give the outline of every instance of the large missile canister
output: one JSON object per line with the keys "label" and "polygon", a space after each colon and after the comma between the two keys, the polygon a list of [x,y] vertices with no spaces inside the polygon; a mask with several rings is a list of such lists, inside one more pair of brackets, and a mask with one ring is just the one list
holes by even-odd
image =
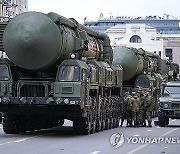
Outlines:
{"label": "large missile canister", "polygon": [[143,69],[143,57],[139,56],[141,55],[137,56],[133,51],[128,48],[124,47],[120,47],[113,49],[113,65],[121,65],[123,68],[123,81],[127,81],[133,78],[139,74],[142,73]]}
{"label": "large missile canister", "polygon": [[68,19],[59,15],[55,13],[44,14],[37,12],[27,12],[17,16],[9,22],[5,30],[3,37],[3,46],[6,53],[9,59],[16,65],[25,69],[34,70],[40,70],[53,69],[57,67],[64,59],[68,59],[72,53],[81,53],[78,55],[85,55],[88,57],[97,59],[101,57],[100,54],[103,50],[103,35],[100,35],[93,30],[89,30],[81,25],[76,21],[72,19]]}
{"label": "large missile canister", "polygon": [[47,67],[53,63],[59,55],[59,51],[61,50],[62,42],[61,34],[57,26],[53,23],[51,19],[46,16],[47,15],[40,13],[32,12],[30,13],[24,13],[19,15],[10,21],[5,30],[3,38],[3,43],[4,49],[10,60],[20,67],[27,69],[38,69]]}

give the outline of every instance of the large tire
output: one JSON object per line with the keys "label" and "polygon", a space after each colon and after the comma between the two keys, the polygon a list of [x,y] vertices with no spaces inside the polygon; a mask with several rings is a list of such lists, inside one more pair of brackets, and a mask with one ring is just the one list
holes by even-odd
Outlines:
{"label": "large tire", "polygon": [[2,113],[0,111],[0,123],[2,123]]}
{"label": "large tire", "polygon": [[91,128],[90,134],[91,132],[91,134],[95,133],[96,129],[96,112],[95,111],[96,110],[92,111],[92,115]]}
{"label": "large tire", "polygon": [[19,132],[17,123],[17,119],[15,115],[9,115],[5,113],[2,113],[2,119],[3,127],[3,131],[7,134],[18,134]]}
{"label": "large tire", "polygon": [[89,135],[91,131],[91,127],[92,129],[91,124],[91,120],[90,122],[89,118],[79,118],[81,119],[77,119],[73,121],[73,128],[75,133],[79,135]]}
{"label": "large tire", "polygon": [[106,117],[106,121],[105,128],[106,130],[110,129],[110,119],[108,114]]}
{"label": "large tire", "polygon": [[169,118],[167,116],[165,120],[166,120],[166,125],[169,125]]}
{"label": "large tire", "polygon": [[56,126],[63,126],[64,124],[64,119],[62,119],[58,121],[58,125]]}
{"label": "large tire", "polygon": [[167,126],[167,119],[164,114],[164,111],[163,110],[159,108],[158,113],[159,126],[164,127],[165,127],[166,124]]}
{"label": "large tire", "polygon": [[101,130],[101,125],[102,123],[101,118],[98,118],[96,121],[96,132],[102,131]]}

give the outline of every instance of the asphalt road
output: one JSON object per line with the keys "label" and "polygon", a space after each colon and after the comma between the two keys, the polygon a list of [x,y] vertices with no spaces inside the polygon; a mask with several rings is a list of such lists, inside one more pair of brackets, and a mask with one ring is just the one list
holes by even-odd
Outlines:
{"label": "asphalt road", "polygon": [[130,128],[125,126],[109,130],[93,134],[87,136],[73,135],[72,124],[70,121],[66,121],[65,126],[59,128],[23,133],[25,134],[12,135],[8,135],[3,132],[2,126],[0,123],[0,154],[62,154],[115,154],[122,154],[126,153],[131,154],[131,153],[144,154],[150,153],[155,154],[180,154],[180,120],[171,120],[169,126],[162,128],[163,127],[154,126],[150,128]]}

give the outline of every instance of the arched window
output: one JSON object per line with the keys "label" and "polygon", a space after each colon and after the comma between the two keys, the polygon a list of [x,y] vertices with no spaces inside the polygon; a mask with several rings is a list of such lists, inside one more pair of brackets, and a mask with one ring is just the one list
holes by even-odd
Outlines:
{"label": "arched window", "polygon": [[130,39],[130,43],[142,43],[142,39],[137,35],[133,35]]}

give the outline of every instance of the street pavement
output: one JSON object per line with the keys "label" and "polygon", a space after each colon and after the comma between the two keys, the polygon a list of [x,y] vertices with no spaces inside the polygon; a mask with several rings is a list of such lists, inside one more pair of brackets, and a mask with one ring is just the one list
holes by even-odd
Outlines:
{"label": "street pavement", "polygon": [[[0,154],[126,154],[124,153],[131,154],[135,153],[140,154],[146,154],[150,153],[155,154],[180,154],[180,120],[174,120],[170,119],[170,125],[165,127],[161,127],[153,125],[153,127],[145,127],[135,128],[125,127],[126,123],[121,127],[92,134],[83,136],[84,135],[74,135],[72,127],[72,122],[67,120],[65,121],[65,125],[62,127],[49,129],[38,131],[30,132],[19,134],[4,134],[2,126],[0,123]],[[157,120],[156,118],[152,120]]]}

